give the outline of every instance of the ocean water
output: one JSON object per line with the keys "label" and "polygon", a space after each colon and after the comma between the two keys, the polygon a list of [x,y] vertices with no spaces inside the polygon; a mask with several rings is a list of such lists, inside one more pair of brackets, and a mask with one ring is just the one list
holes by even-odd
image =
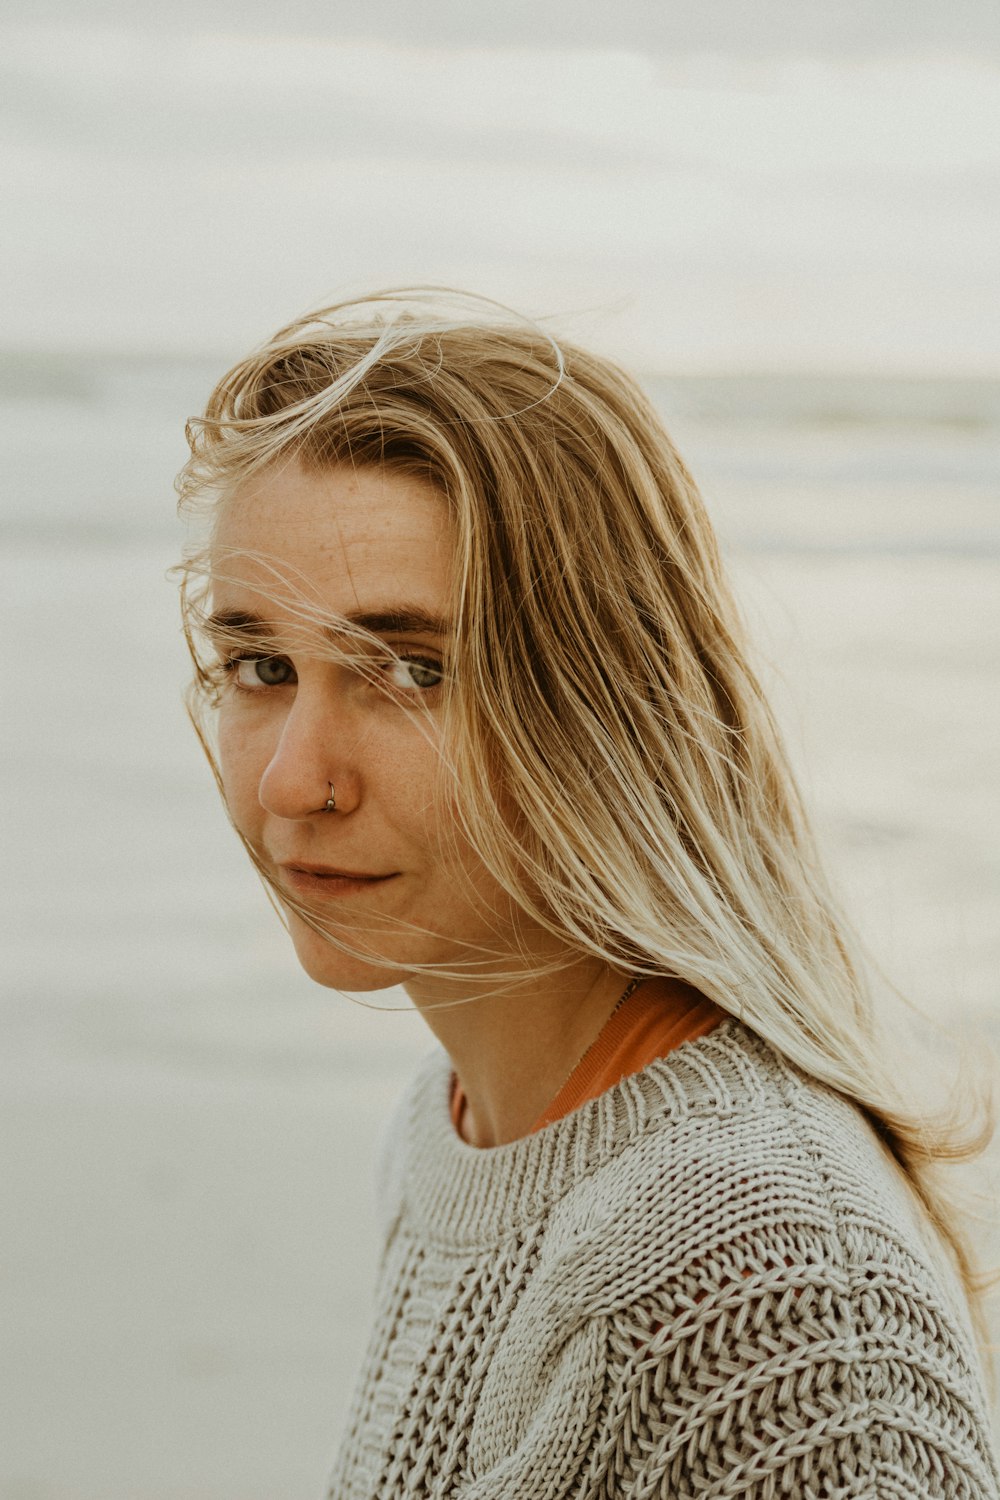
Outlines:
{"label": "ocean water", "polygon": [[[0,361],[0,558],[5,626],[3,946],[0,1159],[6,1201],[18,1204],[1,1229],[5,1436],[0,1449],[0,1500],[248,1500],[318,1494],[364,1336],[374,1248],[368,1184],[377,1126],[428,1040],[411,1012],[372,1013],[305,980],[223,817],[181,705],[186,664],[169,570],[181,547],[170,482],[184,455],[183,422],[202,402],[217,369],[206,363],[64,356]],[[889,976],[951,1034],[1000,1035],[1000,694],[1000,382],[746,377],[648,381],[706,495],[833,871],[872,953]]]}

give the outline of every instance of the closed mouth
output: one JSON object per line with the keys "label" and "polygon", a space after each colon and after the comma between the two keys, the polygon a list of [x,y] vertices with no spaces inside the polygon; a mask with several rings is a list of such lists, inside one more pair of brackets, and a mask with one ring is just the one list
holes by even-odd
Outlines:
{"label": "closed mouth", "polygon": [[383,874],[345,870],[329,866],[304,863],[283,863],[280,868],[283,883],[290,892],[317,899],[344,897],[373,891],[378,887],[394,879],[398,872]]}

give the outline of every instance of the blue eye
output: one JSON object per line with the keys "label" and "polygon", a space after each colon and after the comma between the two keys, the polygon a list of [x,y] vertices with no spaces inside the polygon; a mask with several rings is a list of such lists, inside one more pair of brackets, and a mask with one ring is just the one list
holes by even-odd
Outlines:
{"label": "blue eye", "polygon": [[422,691],[427,691],[439,685],[443,678],[443,667],[439,662],[426,658],[413,657],[409,658],[401,657],[392,663],[388,670],[388,674],[393,687],[407,691],[411,691],[415,688]]}
{"label": "blue eye", "polygon": [[276,657],[245,657],[232,659],[229,666],[239,687],[252,690],[268,687],[282,686],[294,680],[294,670],[287,658]]}

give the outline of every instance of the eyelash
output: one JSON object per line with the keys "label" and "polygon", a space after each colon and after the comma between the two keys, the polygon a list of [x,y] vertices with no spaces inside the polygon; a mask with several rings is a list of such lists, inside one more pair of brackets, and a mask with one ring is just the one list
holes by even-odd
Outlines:
{"label": "eyelash", "polygon": [[[222,672],[231,680],[236,691],[250,694],[254,694],[288,685],[295,680],[294,671],[285,657],[254,653],[230,655],[221,662]],[[396,666],[416,667],[436,675],[438,681],[422,686],[412,681],[407,688],[396,687],[395,691],[413,691],[426,694],[440,686],[444,672],[443,663],[438,659],[422,655],[408,654],[393,657],[387,664],[387,672]],[[239,681],[237,675],[240,666],[247,663],[262,663],[266,662],[280,663],[290,668],[293,675],[285,681],[272,684],[260,681],[253,687]]]}

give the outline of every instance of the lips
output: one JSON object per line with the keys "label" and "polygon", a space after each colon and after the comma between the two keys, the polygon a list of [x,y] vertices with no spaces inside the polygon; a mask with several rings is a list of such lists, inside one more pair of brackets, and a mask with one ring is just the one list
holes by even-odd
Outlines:
{"label": "lips", "polygon": [[298,873],[326,878],[331,878],[355,881],[379,881],[391,878],[395,872],[384,875],[368,872],[350,870],[309,862],[288,862],[283,863],[280,867],[290,873]]}
{"label": "lips", "polygon": [[385,874],[348,870],[309,862],[285,862],[280,865],[284,884],[295,893],[321,898],[328,898],[372,891],[396,877],[396,872]]}

